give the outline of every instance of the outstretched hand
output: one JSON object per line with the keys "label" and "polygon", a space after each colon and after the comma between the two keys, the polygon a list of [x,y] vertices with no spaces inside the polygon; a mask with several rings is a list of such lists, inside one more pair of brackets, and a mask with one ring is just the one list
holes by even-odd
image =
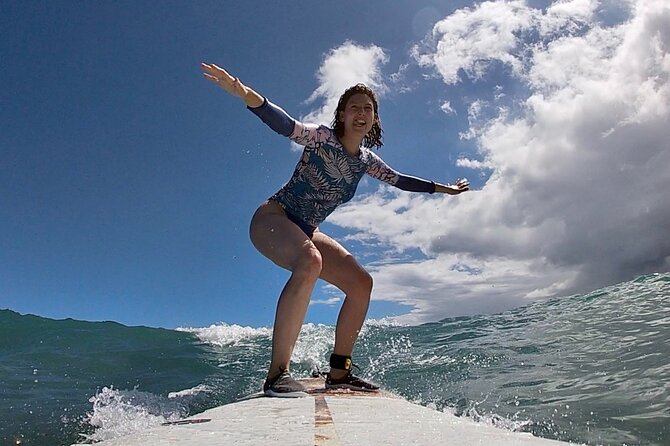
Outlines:
{"label": "outstretched hand", "polygon": [[226,70],[213,64],[200,63],[204,71],[203,76],[215,83],[231,94],[240,97],[244,100],[249,90],[245,85],[240,82],[239,78],[231,76]]}
{"label": "outstretched hand", "polygon": [[466,179],[460,179],[456,181],[455,185],[447,184],[449,185],[442,185],[436,184],[436,192],[446,193],[450,195],[457,195],[461,193],[469,190],[469,181]]}

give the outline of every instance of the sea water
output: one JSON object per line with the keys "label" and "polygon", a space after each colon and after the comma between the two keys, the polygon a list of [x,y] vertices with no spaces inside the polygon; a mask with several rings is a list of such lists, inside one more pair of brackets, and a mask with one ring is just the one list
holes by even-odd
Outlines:
{"label": "sea water", "polygon": [[[400,326],[384,321],[368,321],[361,335],[354,358],[362,374],[409,401],[513,431],[530,432],[538,436],[593,445],[670,445],[670,274],[653,274],[587,294],[540,301],[502,314],[454,318],[419,326]],[[65,445],[109,439],[182,418],[259,391],[268,365],[271,345],[271,329],[222,324],[201,328],[161,329],[125,326],[115,323],[49,319],[0,310],[0,445]],[[305,324],[295,349],[292,367],[293,374],[308,377],[315,367],[325,368],[334,338],[334,326]]]}

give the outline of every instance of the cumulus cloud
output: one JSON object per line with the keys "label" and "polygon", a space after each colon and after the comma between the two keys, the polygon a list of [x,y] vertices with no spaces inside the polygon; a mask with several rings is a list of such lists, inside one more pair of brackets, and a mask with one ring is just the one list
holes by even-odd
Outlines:
{"label": "cumulus cloud", "polygon": [[486,2],[474,9],[466,8],[458,10],[435,25],[429,40],[434,50],[422,53],[419,46],[413,49],[414,56],[421,66],[438,66],[444,82],[448,84],[455,84],[459,78],[459,70],[464,70],[469,77],[479,78],[484,74],[490,62],[496,60],[508,65],[515,71],[521,71],[521,64],[517,51],[518,33],[531,26],[533,19],[532,9],[527,7],[523,1],[511,2]]}
{"label": "cumulus cloud", "polygon": [[363,83],[374,89],[380,95],[387,89],[381,71],[381,67],[388,62],[388,57],[382,48],[375,45],[364,46],[348,41],[338,47],[331,50],[325,57],[317,74],[319,85],[306,102],[312,103],[318,100],[322,103],[321,107],[311,112],[302,118],[305,122],[311,122],[329,125],[332,121],[339,98],[346,89],[358,83]]}
{"label": "cumulus cloud", "polygon": [[[410,305],[415,309],[403,320],[414,323],[455,315],[502,310],[536,298],[586,291],[642,274],[670,270],[670,26],[670,6],[663,0],[641,0],[632,4],[628,19],[611,25],[597,19],[606,6],[590,0],[558,1],[542,11],[519,1],[486,3],[456,11],[436,24],[429,39],[414,47],[413,58],[426,70],[434,70],[448,86],[458,83],[463,75],[480,80],[493,62],[508,67],[508,78],[523,87],[498,99],[509,101],[493,116],[481,115],[482,102],[470,104],[471,130],[465,133],[479,148],[479,160],[459,160],[459,165],[491,172],[482,189],[455,197],[431,197],[394,191],[383,187],[375,194],[361,197],[331,216],[329,221],[357,232],[357,237],[399,250],[419,248],[426,257],[414,263],[374,264],[375,297]],[[427,229],[425,221],[436,223]]]}

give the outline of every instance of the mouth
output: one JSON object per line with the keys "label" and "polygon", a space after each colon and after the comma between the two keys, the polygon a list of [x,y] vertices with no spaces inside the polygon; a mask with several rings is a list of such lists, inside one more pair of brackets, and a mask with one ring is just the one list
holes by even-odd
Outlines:
{"label": "mouth", "polygon": [[354,120],[353,123],[354,127],[364,127],[367,125],[367,121],[363,120]]}

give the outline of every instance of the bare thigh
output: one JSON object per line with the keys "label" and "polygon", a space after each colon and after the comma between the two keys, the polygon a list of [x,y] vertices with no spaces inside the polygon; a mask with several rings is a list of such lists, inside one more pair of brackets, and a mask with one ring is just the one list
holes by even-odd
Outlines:
{"label": "bare thigh", "polygon": [[317,230],[314,234],[312,241],[321,254],[322,260],[321,278],[334,285],[344,292],[347,295],[352,295],[360,293],[369,293],[372,287],[372,279],[370,275],[344,247],[336,241],[327,235]]}
{"label": "bare thigh", "polygon": [[316,247],[305,233],[295,224],[289,220],[281,206],[273,201],[267,201],[258,208],[252,219],[250,226],[250,239],[259,252],[279,266],[292,271],[305,260],[319,255]]}

